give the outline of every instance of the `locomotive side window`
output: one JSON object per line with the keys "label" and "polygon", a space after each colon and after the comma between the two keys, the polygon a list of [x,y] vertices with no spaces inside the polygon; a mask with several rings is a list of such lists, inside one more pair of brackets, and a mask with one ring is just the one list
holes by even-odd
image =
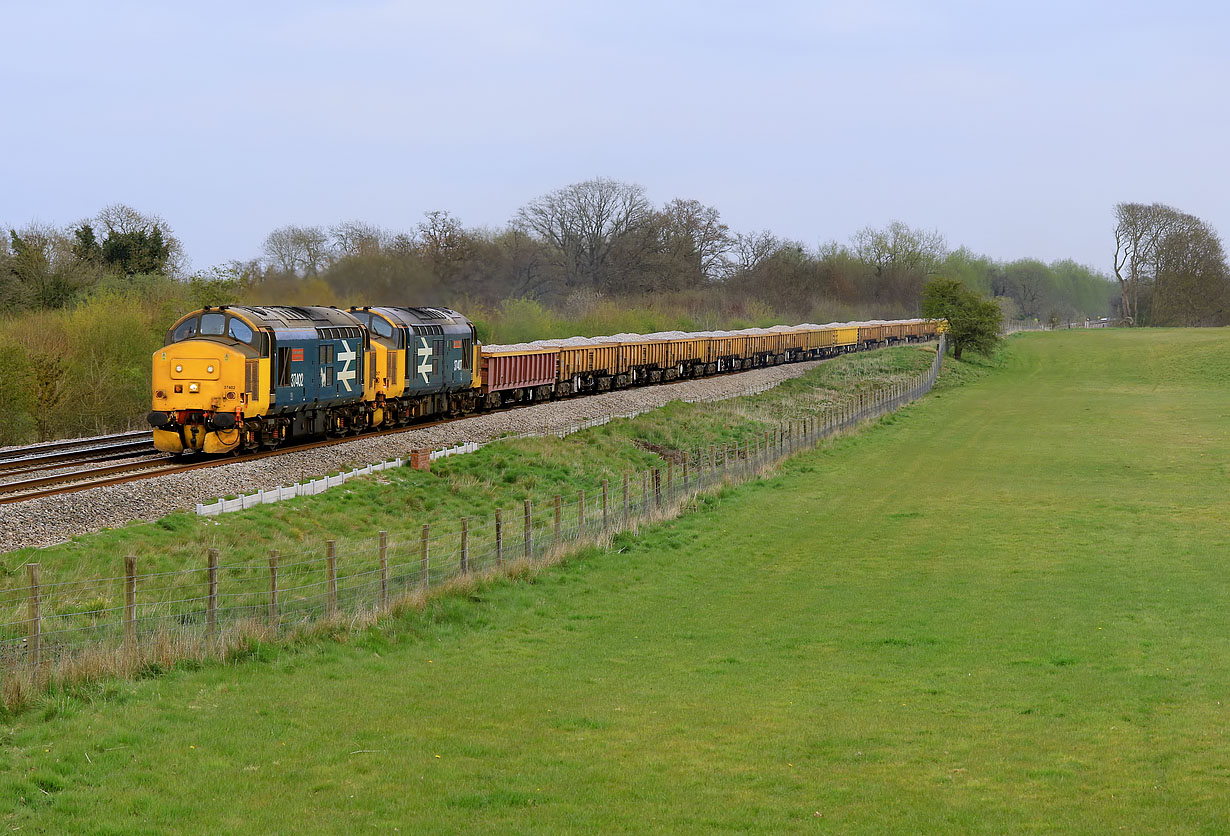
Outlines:
{"label": "locomotive side window", "polygon": [[288,347],[280,347],[277,349],[278,355],[278,387],[291,386],[291,349]]}
{"label": "locomotive side window", "polygon": [[228,332],[231,337],[241,342],[248,344],[252,344],[254,333],[250,327],[242,321],[232,317],[229,321],[229,325]]}
{"label": "locomotive side window", "polygon": [[472,365],[472,361],[471,342],[468,340],[462,340],[462,369],[471,369]]}
{"label": "locomotive side window", "polygon": [[200,333],[204,336],[222,336],[225,332],[225,325],[226,315],[219,313],[209,313],[201,315],[201,328]]}
{"label": "locomotive side window", "polygon": [[177,342],[187,340],[195,336],[197,332],[198,322],[197,317],[193,317],[181,323],[174,331],[171,342]]}

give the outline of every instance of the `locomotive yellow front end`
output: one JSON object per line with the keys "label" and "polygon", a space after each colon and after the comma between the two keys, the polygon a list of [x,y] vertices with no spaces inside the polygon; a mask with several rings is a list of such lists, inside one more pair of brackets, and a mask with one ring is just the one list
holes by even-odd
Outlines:
{"label": "locomotive yellow front end", "polygon": [[261,384],[268,386],[268,360],[262,363],[251,342],[259,343],[259,334],[245,321],[222,310],[212,312],[208,309],[181,320],[168,335],[167,344],[153,354],[153,385],[152,410],[148,417],[157,449],[170,453],[227,453],[239,447],[246,412],[261,412],[248,403],[252,392],[259,392]]}

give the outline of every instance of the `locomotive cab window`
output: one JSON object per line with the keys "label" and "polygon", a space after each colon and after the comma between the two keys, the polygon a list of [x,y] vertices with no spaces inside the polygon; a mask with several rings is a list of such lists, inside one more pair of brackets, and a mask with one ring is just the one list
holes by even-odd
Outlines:
{"label": "locomotive cab window", "polygon": [[208,313],[201,316],[201,328],[200,332],[202,336],[221,336],[226,333],[225,325],[226,315],[219,313]]}
{"label": "locomotive cab window", "polygon": [[178,342],[190,339],[197,335],[198,321],[198,317],[191,317],[180,324],[174,331],[169,342]]}
{"label": "locomotive cab window", "polygon": [[232,317],[229,321],[228,335],[240,342],[251,345],[253,342],[254,332],[247,324],[240,320]]}

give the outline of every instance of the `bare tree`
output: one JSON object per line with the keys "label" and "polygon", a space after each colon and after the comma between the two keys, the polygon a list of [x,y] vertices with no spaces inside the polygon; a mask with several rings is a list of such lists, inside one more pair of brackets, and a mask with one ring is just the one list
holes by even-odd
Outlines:
{"label": "bare tree", "polygon": [[288,225],[274,230],[268,235],[262,245],[262,253],[283,273],[301,275],[305,277],[318,275],[328,264],[332,255],[329,245],[329,236],[321,227]]}
{"label": "bare tree", "polygon": [[1021,259],[1005,266],[1004,275],[1008,295],[1016,300],[1021,316],[1028,318],[1036,318],[1041,316],[1044,309],[1049,303],[1053,286],[1053,275],[1051,270],[1045,263],[1032,259]]}
{"label": "bare tree", "polygon": [[1139,311],[1140,289],[1145,280],[1145,274],[1154,256],[1159,228],[1157,222],[1162,206],[1158,204],[1149,205],[1125,202],[1116,205],[1114,272],[1121,289],[1122,317],[1129,324],[1137,324]]}
{"label": "bare tree", "polygon": [[740,273],[750,273],[782,246],[782,241],[767,230],[748,234],[737,233],[733,236],[732,243],[734,271]]}
{"label": "bare tree", "polygon": [[872,266],[878,277],[895,272],[918,272],[924,275],[933,273],[946,254],[947,250],[944,238],[938,231],[914,229],[899,221],[893,221],[883,231],[868,227],[853,235],[854,252],[859,259]]}
{"label": "bare tree", "polygon": [[437,276],[446,281],[452,281],[457,278],[472,249],[470,236],[457,218],[447,211],[441,210],[424,212],[425,220],[420,222],[417,227],[418,237],[424,258],[431,264]]}
{"label": "bare tree", "polygon": [[852,240],[854,253],[858,259],[868,266],[874,277],[874,298],[879,302],[895,303],[902,306],[915,306],[921,295],[922,285],[928,276],[934,275],[946,256],[946,246],[943,236],[937,231],[914,229],[899,221],[893,221],[883,231],[868,227],[855,234]]}
{"label": "bare tree", "polygon": [[329,228],[329,232],[333,248],[341,256],[352,256],[376,252],[383,247],[388,237],[387,233],[380,227],[359,221],[349,221],[336,224]]}
{"label": "bare tree", "polygon": [[558,268],[562,271],[566,285],[570,287],[586,285],[604,290],[610,279],[608,260],[617,243],[645,225],[650,218],[652,210],[642,187],[605,178],[599,178],[571,185],[549,193],[523,206],[514,219],[514,225],[535,235],[546,243]]}
{"label": "bare tree", "polygon": [[720,221],[720,212],[714,207],[705,206],[696,200],[675,199],[665,205],[659,214],[660,227],[663,238],[662,244],[667,258],[677,270],[684,273],[682,285],[694,286],[719,279],[724,273],[727,266],[726,256],[731,250],[732,242],[728,226]]}

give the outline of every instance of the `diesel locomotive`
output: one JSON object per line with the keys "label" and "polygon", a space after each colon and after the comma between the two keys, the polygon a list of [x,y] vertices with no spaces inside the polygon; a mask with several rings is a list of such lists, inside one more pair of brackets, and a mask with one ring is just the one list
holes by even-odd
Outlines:
{"label": "diesel locomotive", "polygon": [[218,306],[190,313],[174,323],[153,359],[153,400],[148,418],[157,449],[171,453],[222,453],[273,448],[314,436],[349,436],[371,428],[400,426],[430,417],[460,416],[513,403],[525,403],[831,356],[854,350],[933,339],[944,323],[922,319],[797,326],[697,334],[669,333],[540,341],[516,346],[482,346],[471,321],[456,311],[440,307],[365,307]]}

